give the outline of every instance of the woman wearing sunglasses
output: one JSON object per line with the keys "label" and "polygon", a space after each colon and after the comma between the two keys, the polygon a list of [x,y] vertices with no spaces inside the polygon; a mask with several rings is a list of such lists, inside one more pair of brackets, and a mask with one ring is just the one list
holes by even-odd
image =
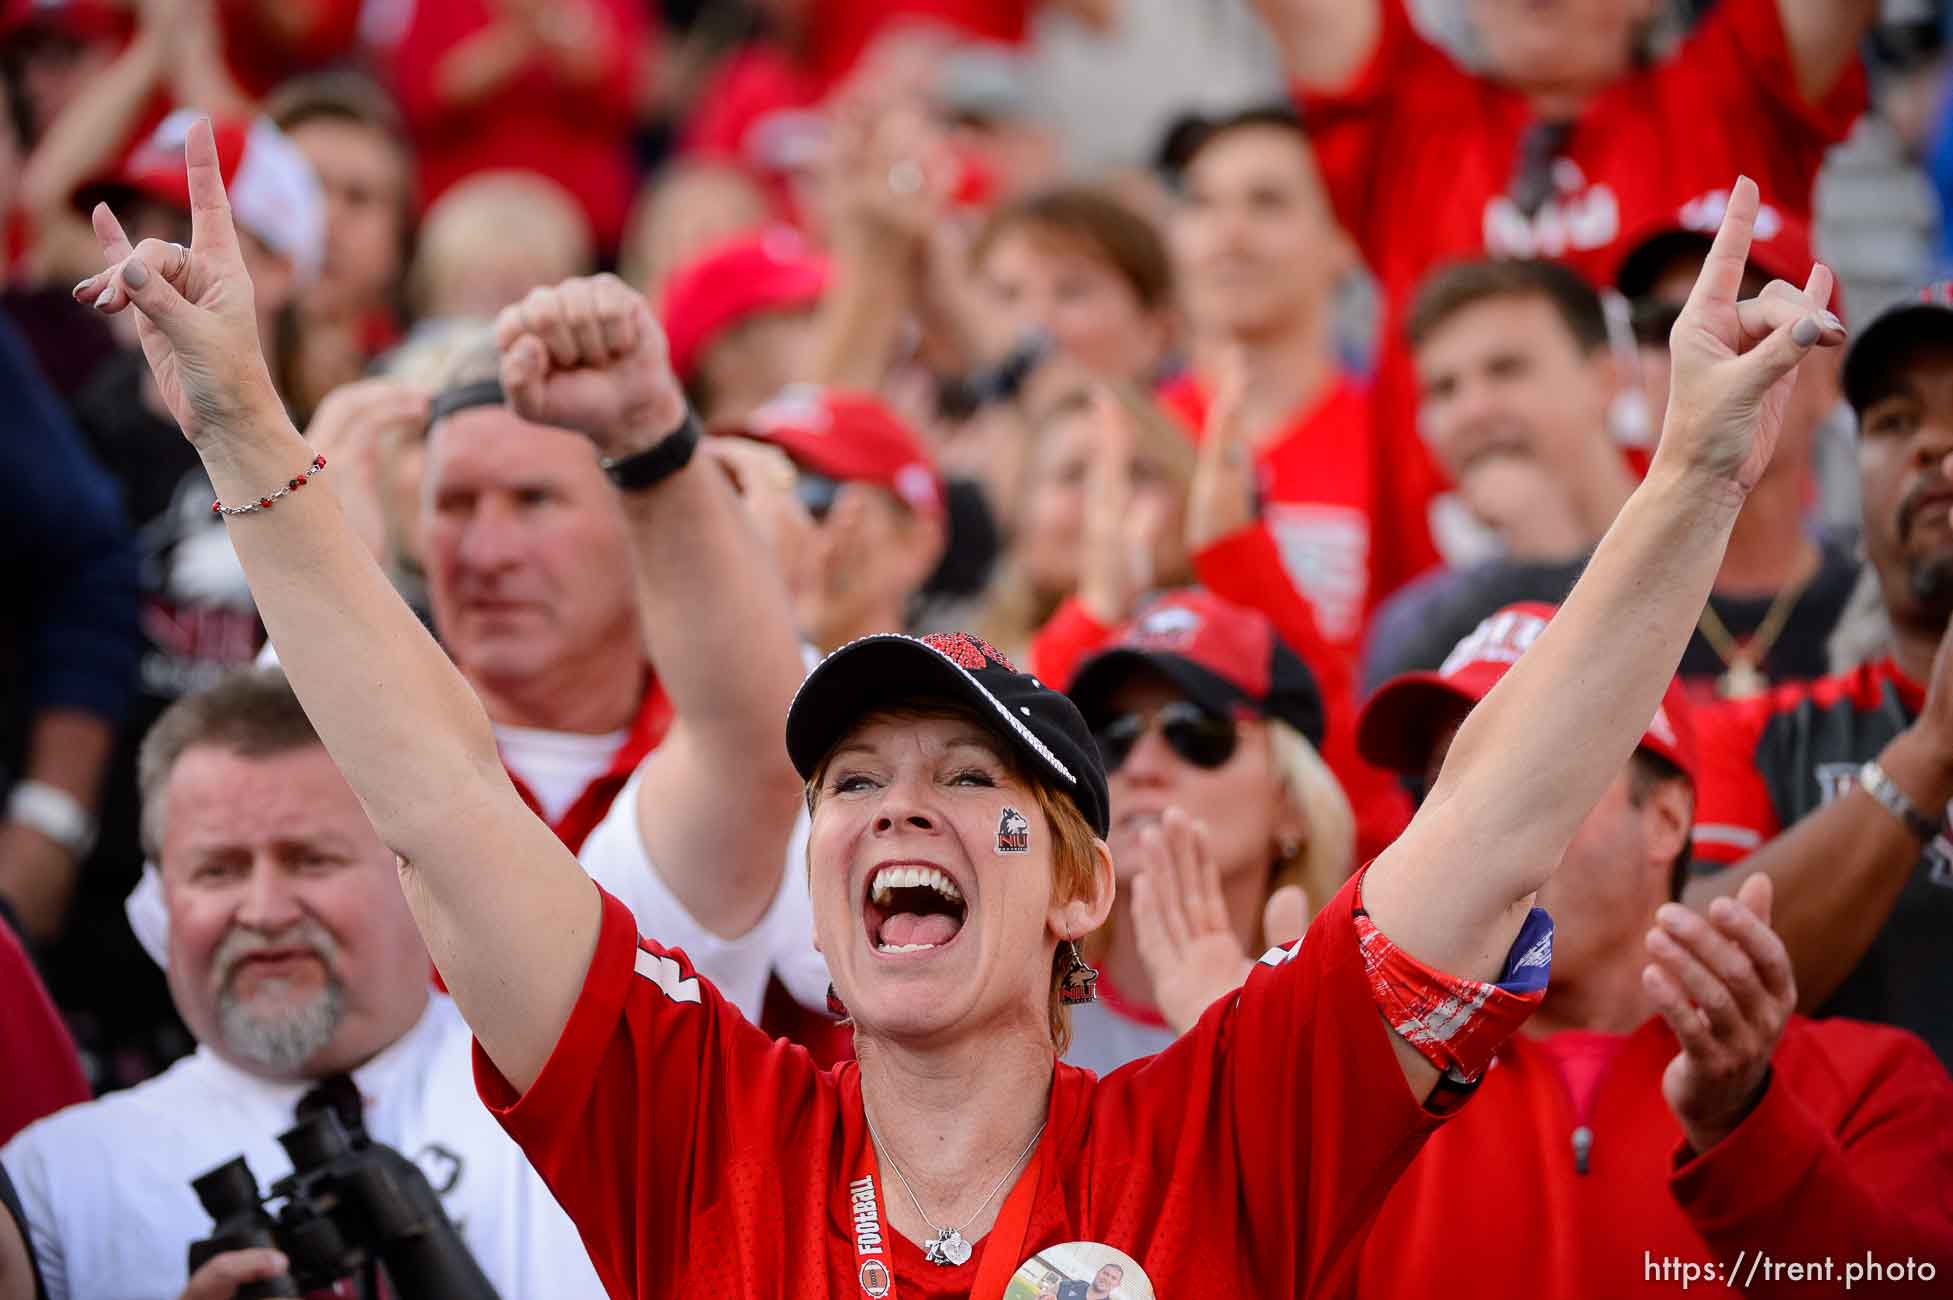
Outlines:
{"label": "woman wearing sunglasses", "polygon": [[[1745,183],[1676,342],[1675,397],[1657,462],[1554,622],[1460,729],[1435,788],[1404,836],[1325,905],[1301,942],[1259,963],[1238,992],[1159,1055],[1101,1078],[1061,1063],[1065,1002],[1090,992],[1074,943],[1102,923],[1114,900],[1105,776],[1081,717],[1065,698],[968,637],[873,636],[831,655],[795,697],[786,740],[812,804],[808,864],[817,940],[857,1028],[857,1061],[822,1072],[801,1049],[768,1039],[600,891],[507,783],[481,706],[348,528],[331,491],[306,490],[319,462],[285,417],[256,339],[252,298],[207,122],[187,140],[194,245],[130,244],[105,207],[95,213],[109,268],[74,289],[108,315],[131,309],[160,391],[209,471],[267,627],[306,710],[382,836],[401,856],[403,888],[436,964],[478,1039],[477,1085],[574,1220],[613,1296],[997,1297],[1029,1255],[1066,1241],[1100,1241],[1135,1259],[1159,1295],[1332,1293],[1387,1189],[1543,992],[1551,928],[1529,904],[1652,716],[1705,597],[1742,497],[1767,462],[1782,410],[1771,391],[1820,338],[1843,340],[1819,315],[1829,278],[1737,307],[1733,294],[1757,194]],[[644,299],[612,276],[537,291],[499,319],[504,388],[523,417],[590,435],[640,526],[640,580],[706,601],[686,558],[699,530],[742,528],[720,474],[689,462],[697,434]],[[711,806],[717,794],[670,744],[648,759],[642,778],[660,800]],[[685,645],[686,654],[739,654],[738,645]]]}
{"label": "woman wearing sunglasses", "polygon": [[1309,670],[1280,638],[1267,616],[1198,589],[1182,589],[1153,599],[1113,645],[1082,663],[1068,690],[1096,739],[1108,776],[1111,801],[1110,846],[1120,889],[1110,918],[1086,946],[1101,973],[1098,1003],[1076,1014],[1068,1062],[1102,1072],[1163,1049],[1190,1018],[1160,1004],[1174,990],[1156,989],[1143,962],[1132,912],[1135,879],[1154,861],[1145,841],[1175,807],[1200,826],[1201,852],[1243,953],[1255,953],[1300,934],[1309,902],[1326,903],[1342,886],[1354,864],[1355,822],[1348,800],[1316,750],[1323,731],[1323,703]]}

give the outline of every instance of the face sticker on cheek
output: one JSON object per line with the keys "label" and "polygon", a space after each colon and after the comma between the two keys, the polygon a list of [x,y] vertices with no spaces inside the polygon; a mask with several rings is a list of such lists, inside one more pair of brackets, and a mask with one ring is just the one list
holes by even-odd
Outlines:
{"label": "face sticker on cheek", "polygon": [[1030,827],[1027,819],[1012,807],[1006,806],[1001,810],[996,835],[996,851],[999,855],[1028,853],[1030,846]]}

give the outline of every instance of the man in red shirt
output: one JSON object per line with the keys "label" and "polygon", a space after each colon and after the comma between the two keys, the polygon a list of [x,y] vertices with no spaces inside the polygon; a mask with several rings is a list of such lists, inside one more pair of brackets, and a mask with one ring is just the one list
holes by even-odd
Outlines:
{"label": "man in red shirt", "polygon": [[1403,478],[1382,473],[1372,449],[1369,396],[1338,360],[1333,335],[1333,295],[1355,263],[1354,247],[1336,225],[1301,127],[1290,109],[1252,110],[1205,126],[1181,164],[1183,195],[1170,233],[1194,339],[1195,371],[1163,388],[1161,401],[1204,438],[1222,377],[1240,393],[1227,413],[1230,431],[1253,448],[1262,496],[1261,523],[1275,543],[1291,580],[1308,601],[1324,640],[1352,657],[1372,603],[1436,561],[1425,533],[1391,527],[1381,500]]}
{"label": "man in red shirt", "polygon": [[[1701,916],[1673,902],[1687,858],[1697,760],[1686,700],[1674,682],[1636,752],[1583,824],[1540,900],[1557,919],[1553,978],[1542,1008],[1501,1048],[1474,1103],[1433,1138],[1388,1198],[1368,1239],[1350,1296],[1602,1296],[1671,1288],[1692,1268],[1691,1294],[1795,1297],[1813,1293],[1809,1279],[1843,1284],[1848,1264],[1904,1265],[1915,1282],[1953,1276],[1953,1081],[1914,1035],[1848,1020],[1813,1022],[1794,1015],[1796,987],[1783,944],[1770,929],[1770,889],[1760,881]],[[1367,705],[1360,735],[1367,758],[1421,776],[1436,773],[1460,724],[1548,625],[1552,607],[1526,604],[1501,611],[1460,644],[1439,671],[1396,678]],[[1770,1267],[1795,1262],[1834,1270],[1794,1280]]]}
{"label": "man in red shirt", "polygon": [[1695,846],[1699,862],[1710,869],[1740,864],[1693,882],[1686,900],[1700,908],[1756,871],[1771,875],[1780,902],[1777,923],[1792,956],[1805,1009],[1883,1021],[1919,1032],[1945,1062],[1953,1063],[1953,946],[1953,841],[1945,814],[1953,795],[1953,658],[1946,646],[1953,607],[1953,478],[1946,472],[1953,442],[1953,298],[1943,284],[1864,327],[1847,358],[1843,386],[1860,422],[1859,457],[1865,547],[1890,629],[1889,653],[1848,670],[1703,713],[1704,768]]}

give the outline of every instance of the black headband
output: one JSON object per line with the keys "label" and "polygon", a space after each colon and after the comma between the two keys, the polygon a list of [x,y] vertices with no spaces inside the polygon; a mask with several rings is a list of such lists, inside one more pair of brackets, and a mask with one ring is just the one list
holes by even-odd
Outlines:
{"label": "black headband", "polygon": [[430,430],[439,421],[461,410],[481,406],[500,406],[505,404],[505,394],[498,380],[490,378],[446,389],[434,396],[430,401],[427,426]]}

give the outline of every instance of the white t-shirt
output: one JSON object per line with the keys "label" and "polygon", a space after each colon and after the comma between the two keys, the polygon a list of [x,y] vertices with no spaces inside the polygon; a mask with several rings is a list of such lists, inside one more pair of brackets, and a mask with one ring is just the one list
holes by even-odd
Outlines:
{"label": "white t-shirt", "polygon": [[641,933],[665,946],[682,949],[698,971],[752,1022],[758,1022],[770,973],[777,973],[789,993],[805,1006],[823,1010],[828,976],[824,960],[812,945],[813,926],[806,877],[807,814],[802,810],[789,837],[779,890],[765,915],[747,934],[732,938],[716,935],[695,920],[675,896],[644,849],[638,812],[639,769],[616,797],[608,813],[584,843],[578,857],[590,877],[629,908]]}
{"label": "white t-shirt", "polygon": [[495,724],[493,731],[504,765],[534,794],[547,821],[554,823],[571,807],[591,783],[608,770],[617,752],[630,735],[627,730],[593,735]]}
{"label": "white t-shirt", "polygon": [[[34,1250],[53,1300],[175,1300],[187,1282],[187,1247],[213,1227],[188,1182],[242,1153],[263,1190],[292,1169],[275,1136],[294,1124],[296,1103],[311,1085],[274,1082],[246,1073],[203,1048],[138,1087],[64,1109],[25,1128],[0,1153],[26,1211]],[[427,1012],[406,1035],[352,1074],[366,1101],[367,1132],[418,1163],[502,1300],[599,1300],[605,1293],[572,1224],[513,1142],[476,1098],[468,1032],[449,998],[432,994]]]}

